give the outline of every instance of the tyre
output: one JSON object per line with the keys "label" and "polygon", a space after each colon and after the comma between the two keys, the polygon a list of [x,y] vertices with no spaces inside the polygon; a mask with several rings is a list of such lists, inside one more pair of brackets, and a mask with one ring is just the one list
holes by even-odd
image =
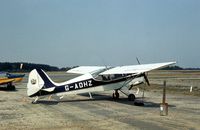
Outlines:
{"label": "tyre", "polygon": [[9,90],[15,90],[15,86],[13,85],[8,85],[7,88]]}
{"label": "tyre", "polygon": [[131,101],[135,101],[135,95],[133,94],[129,94],[128,96],[128,100]]}

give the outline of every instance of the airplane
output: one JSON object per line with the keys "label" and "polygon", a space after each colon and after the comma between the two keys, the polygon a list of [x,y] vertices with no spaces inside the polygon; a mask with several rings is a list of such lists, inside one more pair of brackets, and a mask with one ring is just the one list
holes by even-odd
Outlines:
{"label": "airplane", "polygon": [[15,90],[15,85],[14,87],[13,83],[17,83],[22,81],[22,80],[25,75],[26,74],[12,74],[5,72],[1,72],[0,75],[0,85],[7,85],[7,90]]}
{"label": "airplane", "polygon": [[[43,97],[55,95],[61,99],[66,95],[71,94],[77,94],[88,93],[91,95],[92,92],[96,92],[114,90],[113,95],[112,95],[114,100],[120,99],[119,98],[119,91],[128,96],[128,100],[133,101],[135,100],[135,96],[130,90],[133,86],[146,82],[149,86],[149,81],[147,77],[146,73],[153,70],[163,68],[174,64],[177,62],[167,62],[163,63],[159,63],[147,64],[136,65],[122,66],[115,67],[93,66],[82,66],[68,70],[67,73],[83,74],[79,76],[61,83],[57,83],[51,80],[49,76],[41,69],[36,69],[32,70],[29,74],[27,86],[27,95],[30,97],[37,97],[31,102],[33,103],[37,103],[38,99]],[[133,85],[129,86],[131,82]]]}
{"label": "airplane", "polygon": [[24,74],[16,74],[6,73],[8,79],[14,79],[14,82],[17,83],[22,81],[24,76],[26,75]]}

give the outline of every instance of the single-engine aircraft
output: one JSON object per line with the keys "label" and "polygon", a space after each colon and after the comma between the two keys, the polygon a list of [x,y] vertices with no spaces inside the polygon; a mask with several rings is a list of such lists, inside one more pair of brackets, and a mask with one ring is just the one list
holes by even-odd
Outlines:
{"label": "single-engine aircraft", "polygon": [[[149,84],[148,77],[147,79],[146,73],[152,70],[153,70],[166,67],[175,64],[175,62],[167,62],[163,63],[145,64],[138,65],[134,65],[114,67],[92,66],[81,66],[67,71],[67,73],[70,73],[83,74],[77,77],[61,83],[56,83],[50,79],[48,75],[41,69],[35,69],[30,72],[27,85],[27,95],[30,97],[36,97],[34,101],[31,103],[36,103],[39,99],[39,97],[45,96],[50,95],[48,96],[54,95],[58,96],[61,100],[65,95],[72,94],[78,94],[95,92],[104,91],[114,90],[113,96],[114,100],[119,98],[119,90],[123,93],[128,96],[128,100],[133,101],[135,100],[135,95],[129,91],[133,86],[134,85],[142,84],[145,80],[149,86]],[[130,85],[131,82],[133,85]]]}
{"label": "single-engine aircraft", "polygon": [[22,81],[22,80],[25,75],[26,74],[13,74],[5,72],[0,72],[0,85],[7,85],[7,89],[10,90],[15,90],[15,85],[14,87],[13,83],[17,83]]}

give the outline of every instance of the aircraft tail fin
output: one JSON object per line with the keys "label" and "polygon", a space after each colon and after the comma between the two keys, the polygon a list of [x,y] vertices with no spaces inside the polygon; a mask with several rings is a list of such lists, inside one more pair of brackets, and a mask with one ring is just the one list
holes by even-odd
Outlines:
{"label": "aircraft tail fin", "polygon": [[51,88],[55,88],[56,85],[55,84],[49,77],[42,69],[35,69],[31,71],[29,75],[27,87],[27,92],[28,96],[33,96],[42,89],[47,90],[45,91],[50,91],[54,90]]}

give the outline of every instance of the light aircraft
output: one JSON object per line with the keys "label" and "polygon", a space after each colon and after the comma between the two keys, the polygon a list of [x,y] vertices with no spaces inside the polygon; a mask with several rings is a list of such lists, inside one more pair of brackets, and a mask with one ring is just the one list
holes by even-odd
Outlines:
{"label": "light aircraft", "polygon": [[25,75],[26,74],[13,74],[5,72],[1,72],[0,75],[0,85],[7,85],[7,89],[10,90],[15,90],[15,85],[14,87],[13,83],[17,83],[22,81],[22,80]]}
{"label": "light aircraft", "polygon": [[[36,103],[39,99],[39,97],[43,97],[49,95],[49,96],[54,95],[58,96],[61,100],[65,95],[72,94],[78,94],[96,92],[114,90],[113,95],[113,99],[118,99],[119,97],[119,90],[123,93],[128,96],[128,100],[133,101],[135,100],[135,95],[129,91],[134,86],[143,83],[145,80],[149,85],[148,77],[147,79],[146,73],[152,70],[163,68],[172,65],[176,63],[174,62],[166,62],[164,63],[144,64],[138,65],[134,65],[114,67],[92,66],[81,66],[67,71],[67,73],[70,73],[83,74],[77,77],[61,83],[56,83],[50,79],[48,75],[41,69],[35,69],[30,72],[27,85],[27,95],[30,97],[36,97],[34,101],[31,103]],[[130,87],[130,83],[132,84]]]}

